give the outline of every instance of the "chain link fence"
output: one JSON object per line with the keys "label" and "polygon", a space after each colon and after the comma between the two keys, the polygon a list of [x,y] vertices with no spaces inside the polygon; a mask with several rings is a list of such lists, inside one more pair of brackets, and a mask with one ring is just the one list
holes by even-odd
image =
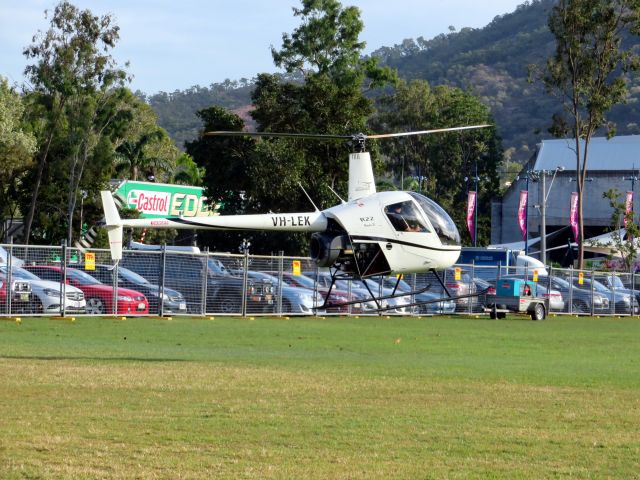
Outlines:
{"label": "chain link fence", "polygon": [[124,251],[122,260],[117,263],[112,261],[108,250],[81,250],[64,247],[11,245],[0,245],[0,315],[152,315],[156,316],[193,315],[426,315],[452,314],[473,315],[484,314],[500,279],[519,278],[537,282],[539,295],[549,298],[549,313],[573,315],[640,315],[640,282],[636,274],[549,268],[546,272],[516,268],[459,265],[441,272],[440,279],[432,273],[419,273],[396,277],[373,278],[363,281],[338,276],[333,281],[328,269],[317,269],[311,259],[281,255],[267,256],[202,252],[194,247],[152,247]]}

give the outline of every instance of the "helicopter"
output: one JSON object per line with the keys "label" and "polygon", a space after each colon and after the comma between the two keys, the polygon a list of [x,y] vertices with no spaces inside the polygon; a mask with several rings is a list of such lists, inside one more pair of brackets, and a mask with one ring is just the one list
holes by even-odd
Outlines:
{"label": "helicopter", "polygon": [[[121,219],[110,191],[101,192],[112,258],[115,262],[122,258],[122,237],[123,227],[226,230],[254,230],[300,232],[311,232],[310,256],[319,268],[329,268],[332,276],[330,291],[336,280],[345,278],[361,280],[376,276],[396,275],[399,283],[403,274],[433,271],[447,295],[452,298],[437,272],[452,266],[458,259],[461,248],[460,235],[454,222],[445,210],[433,200],[422,194],[410,191],[395,191],[377,192],[370,155],[365,149],[366,140],[431,134],[483,128],[490,125],[467,126],[384,134],[326,135],[312,134],[230,131],[205,132],[205,136],[247,136],[349,140],[355,147],[349,158],[348,198],[329,208],[320,211],[309,197],[316,210],[296,213],[275,213],[186,218],[181,216],[158,219]],[[389,297],[377,297],[370,291],[380,310],[384,309],[379,300],[395,297],[397,285]],[[412,293],[416,295],[427,288]]]}

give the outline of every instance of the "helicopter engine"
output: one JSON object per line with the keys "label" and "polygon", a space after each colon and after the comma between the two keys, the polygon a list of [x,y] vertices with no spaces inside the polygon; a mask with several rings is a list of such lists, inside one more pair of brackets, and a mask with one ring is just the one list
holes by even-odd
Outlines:
{"label": "helicopter engine", "polygon": [[345,255],[345,251],[350,245],[349,239],[347,235],[343,234],[327,233],[328,232],[318,233],[318,232],[311,235],[310,251],[310,255],[313,261],[320,267],[330,267],[340,260],[346,260],[347,256],[351,257],[352,255]]}

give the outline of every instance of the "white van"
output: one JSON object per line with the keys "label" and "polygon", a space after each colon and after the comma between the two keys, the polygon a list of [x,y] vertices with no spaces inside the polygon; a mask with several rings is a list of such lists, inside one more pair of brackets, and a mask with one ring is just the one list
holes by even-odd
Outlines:
{"label": "white van", "polygon": [[516,258],[516,275],[523,275],[528,273],[530,276],[536,269],[539,276],[548,276],[548,272],[544,264],[539,260],[527,255],[519,254]]}

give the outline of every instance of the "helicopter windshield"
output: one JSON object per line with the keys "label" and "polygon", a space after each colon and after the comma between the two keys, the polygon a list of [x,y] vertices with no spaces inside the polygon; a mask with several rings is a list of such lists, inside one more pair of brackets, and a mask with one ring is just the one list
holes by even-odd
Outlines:
{"label": "helicopter windshield", "polygon": [[418,203],[428,218],[440,239],[443,245],[460,245],[461,242],[459,233],[455,224],[445,210],[432,200],[420,194],[413,192],[408,192]]}
{"label": "helicopter windshield", "polygon": [[397,231],[416,232],[427,232],[428,230],[420,212],[412,201],[406,201],[404,202],[395,203],[385,207],[385,212],[391,223]]}

